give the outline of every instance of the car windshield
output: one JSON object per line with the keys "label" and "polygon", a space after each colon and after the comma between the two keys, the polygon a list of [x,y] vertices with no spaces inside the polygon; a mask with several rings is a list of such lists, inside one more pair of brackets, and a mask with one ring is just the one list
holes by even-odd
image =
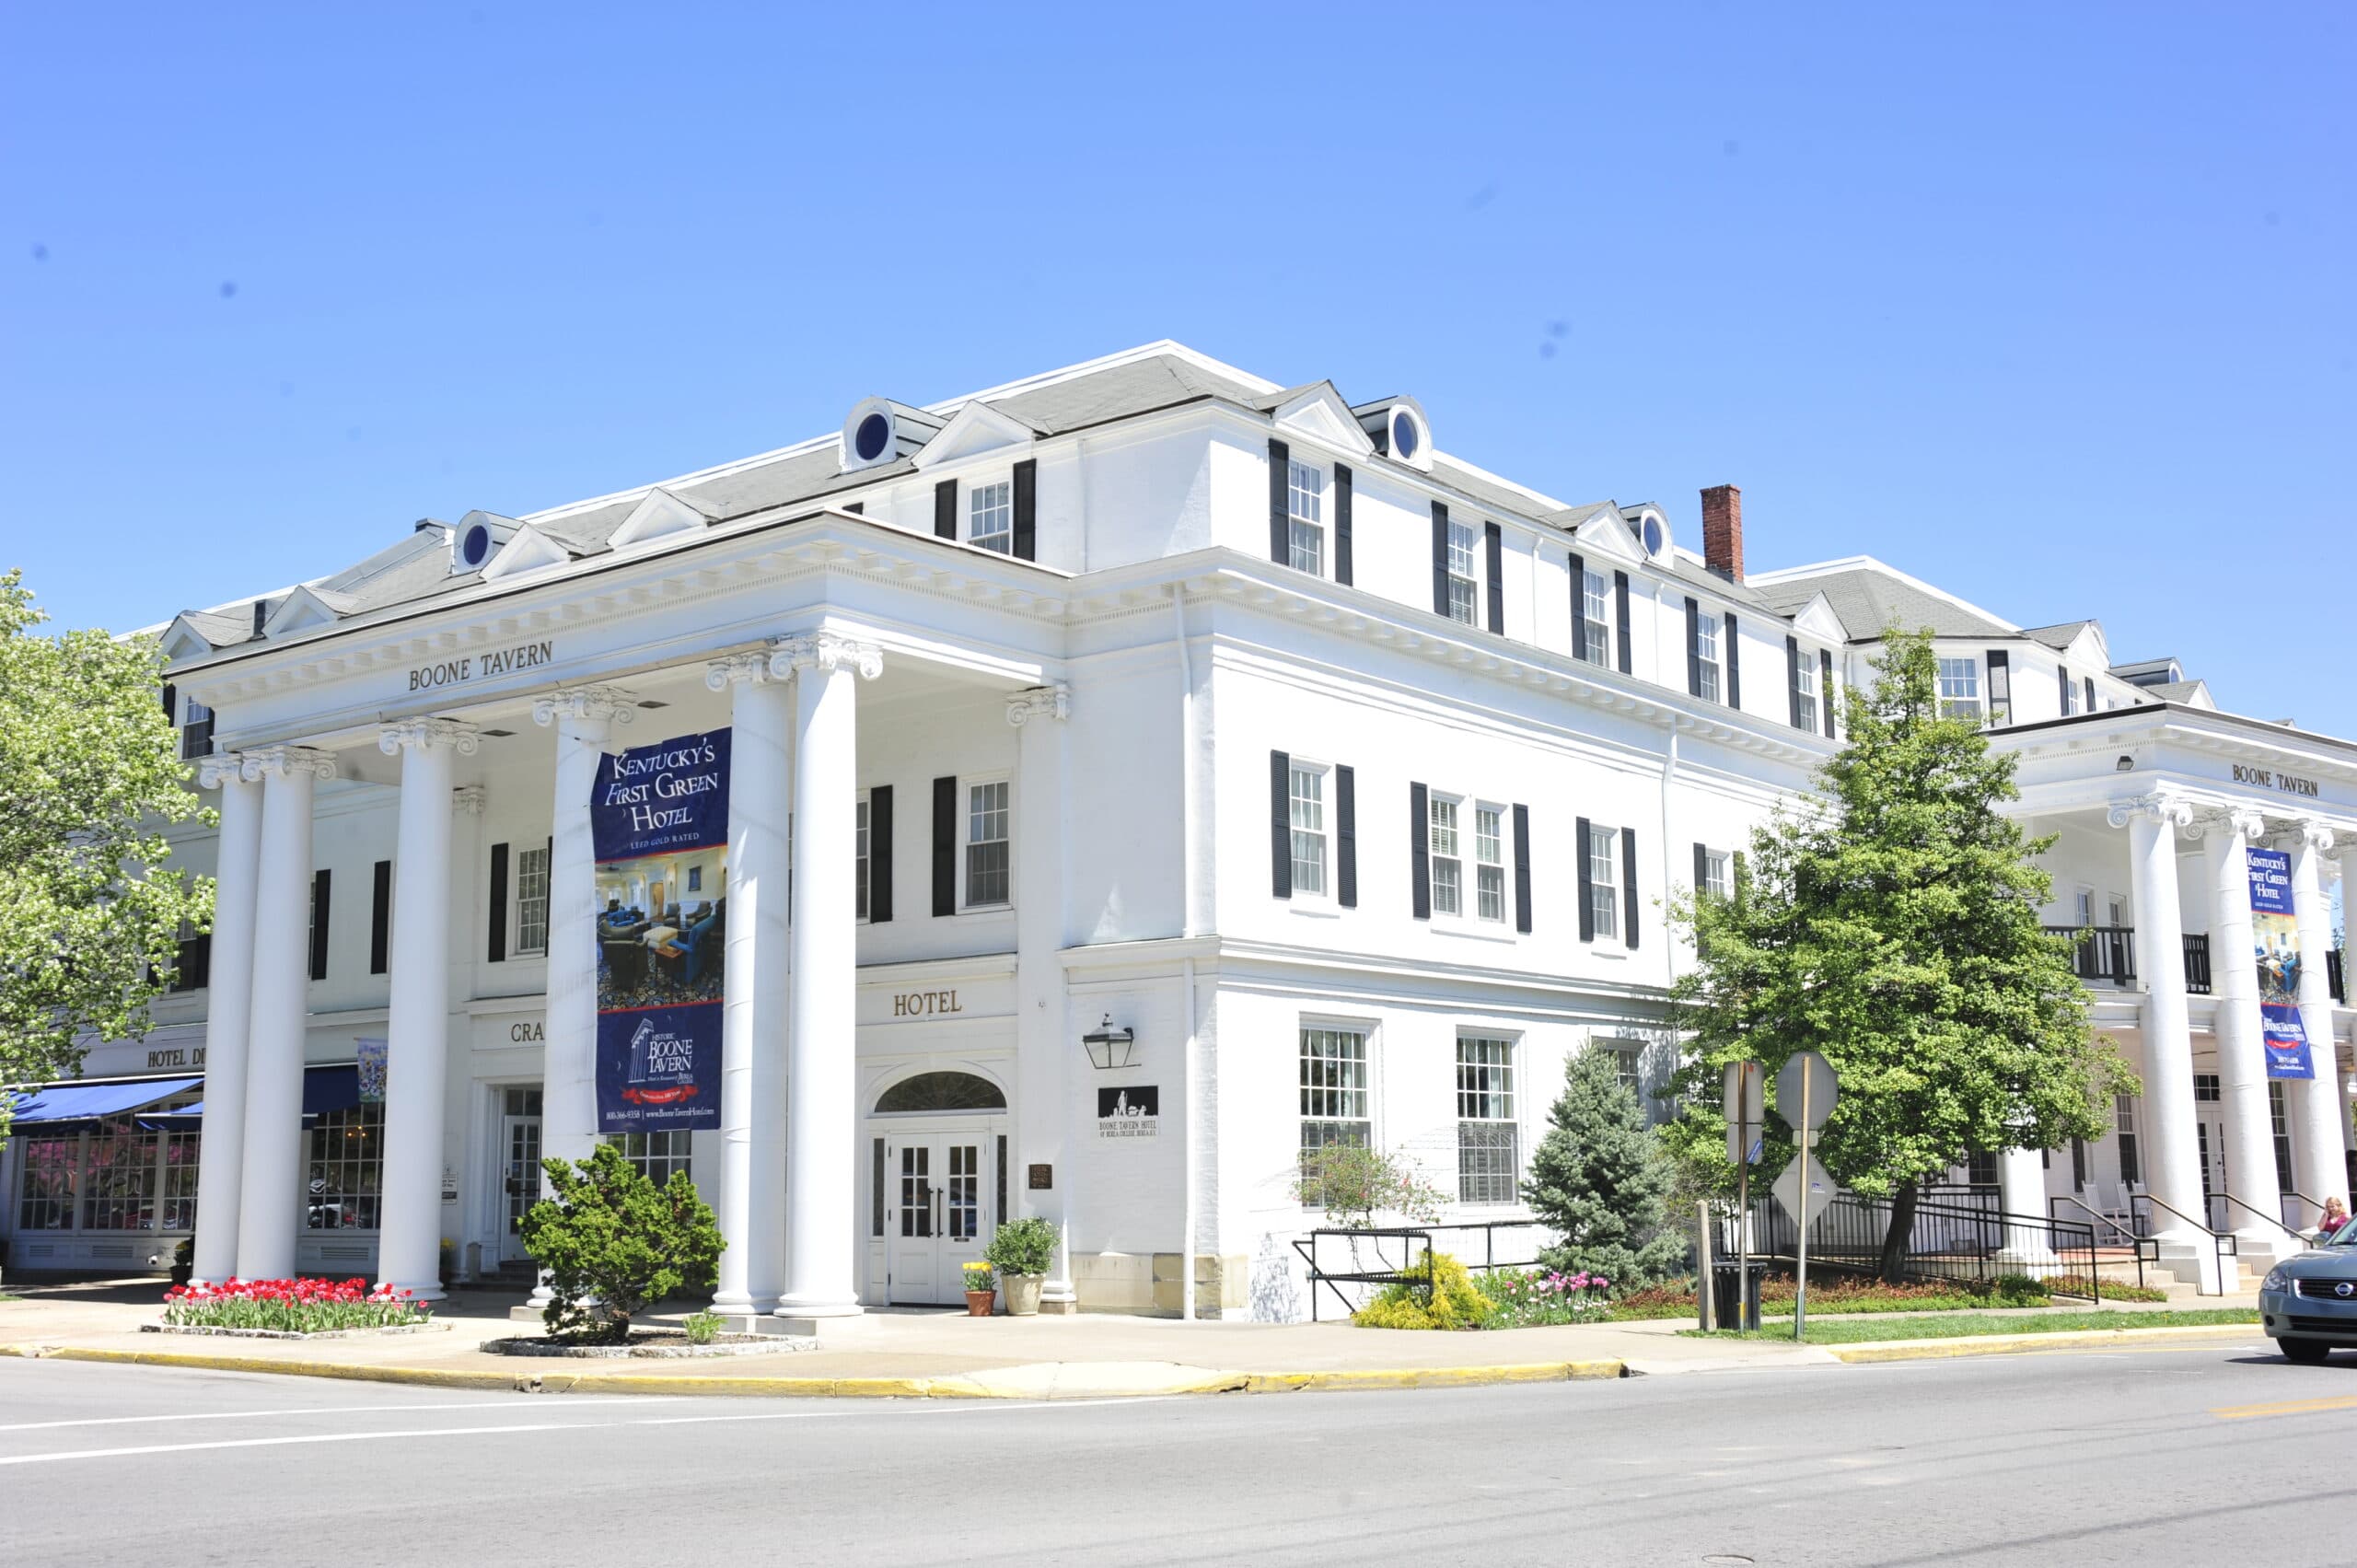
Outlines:
{"label": "car windshield", "polygon": [[2342,1223],[2336,1233],[2319,1237],[2319,1245],[2357,1248],[2357,1218]]}

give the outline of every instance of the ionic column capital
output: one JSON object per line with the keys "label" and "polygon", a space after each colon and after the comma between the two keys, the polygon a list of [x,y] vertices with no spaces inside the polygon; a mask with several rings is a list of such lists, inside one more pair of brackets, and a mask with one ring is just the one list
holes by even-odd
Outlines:
{"label": "ionic column capital", "polygon": [[339,772],[334,756],[323,750],[294,744],[250,749],[242,753],[241,775],[246,782],[260,782],[272,777],[285,779],[305,775],[322,782],[335,779]]}
{"label": "ionic column capital", "polygon": [[200,787],[207,790],[218,788],[226,784],[244,781],[244,754],[237,752],[215,752],[198,759],[197,773]]}
{"label": "ionic column capital", "polygon": [[2310,851],[2321,856],[2331,856],[2340,837],[2333,825],[2318,819],[2308,819],[2296,821],[2284,835],[2287,847]]}
{"label": "ionic column capital", "polygon": [[883,661],[880,647],[828,630],[781,638],[769,655],[770,675],[783,679],[805,668],[829,674],[844,668],[853,670],[863,679],[872,679],[880,675]]}
{"label": "ionic column capital", "polygon": [[770,647],[724,656],[707,663],[705,678],[707,688],[715,693],[737,684],[762,685],[773,679],[772,665],[775,650]]}
{"label": "ionic column capital", "polygon": [[2140,818],[2154,818],[2170,829],[2181,830],[2191,826],[2196,817],[2192,804],[2184,798],[2164,792],[2154,792],[2116,801],[2111,804],[2107,814],[2108,824],[2115,829],[2123,828]]}
{"label": "ionic column capital", "polygon": [[1069,718],[1070,687],[1062,681],[1026,689],[1006,698],[1005,717],[1010,725],[1021,727],[1036,717],[1044,717],[1061,721]]}
{"label": "ionic column capital", "polygon": [[389,756],[397,756],[406,749],[428,750],[447,746],[461,755],[473,755],[479,748],[479,726],[461,721],[427,717],[389,722],[381,726],[378,740],[379,751]]}
{"label": "ionic column capital", "polygon": [[535,724],[546,726],[563,719],[609,721],[627,726],[636,715],[635,698],[625,690],[616,686],[593,684],[567,689],[535,700],[532,712]]}
{"label": "ionic column capital", "polygon": [[481,817],[486,808],[487,794],[484,786],[476,784],[454,788],[452,792],[452,806],[455,812],[469,817]]}
{"label": "ionic column capital", "polygon": [[2259,812],[2247,807],[2219,806],[2197,813],[2196,830],[2205,836],[2221,836],[2238,833],[2247,841],[2258,839],[2265,831],[2265,819]]}

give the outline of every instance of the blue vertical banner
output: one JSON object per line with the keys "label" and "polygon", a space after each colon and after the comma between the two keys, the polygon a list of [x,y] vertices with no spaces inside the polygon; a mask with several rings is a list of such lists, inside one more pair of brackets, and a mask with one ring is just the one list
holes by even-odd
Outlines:
{"label": "blue vertical banner", "polygon": [[2316,1074],[2298,1003],[2301,963],[2296,916],[2292,897],[2290,857],[2285,852],[2251,848],[2246,851],[2267,1076],[2281,1079],[2309,1079]]}
{"label": "blue vertical banner", "polygon": [[597,1081],[599,1131],[615,1132],[709,1129],[720,1126],[721,1051],[725,965],[730,731],[722,729],[633,749],[603,760],[594,787],[591,813],[598,912]]}

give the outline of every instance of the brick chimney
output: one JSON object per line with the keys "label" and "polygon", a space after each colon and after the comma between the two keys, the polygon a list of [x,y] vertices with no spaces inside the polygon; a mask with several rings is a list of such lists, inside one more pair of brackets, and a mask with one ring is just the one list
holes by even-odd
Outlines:
{"label": "brick chimney", "polygon": [[1701,493],[1703,553],[1708,568],[1737,584],[1744,580],[1742,514],[1739,488],[1730,483],[1705,488]]}

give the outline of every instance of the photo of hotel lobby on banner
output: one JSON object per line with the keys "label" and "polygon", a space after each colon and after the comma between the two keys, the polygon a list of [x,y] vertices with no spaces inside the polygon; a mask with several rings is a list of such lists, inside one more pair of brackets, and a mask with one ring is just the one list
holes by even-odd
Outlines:
{"label": "photo of hotel lobby on banner", "polygon": [[599,1128],[608,1132],[685,1130],[719,1127],[726,910],[729,731],[675,738],[607,757],[598,771],[592,803],[598,948],[597,1072]]}

